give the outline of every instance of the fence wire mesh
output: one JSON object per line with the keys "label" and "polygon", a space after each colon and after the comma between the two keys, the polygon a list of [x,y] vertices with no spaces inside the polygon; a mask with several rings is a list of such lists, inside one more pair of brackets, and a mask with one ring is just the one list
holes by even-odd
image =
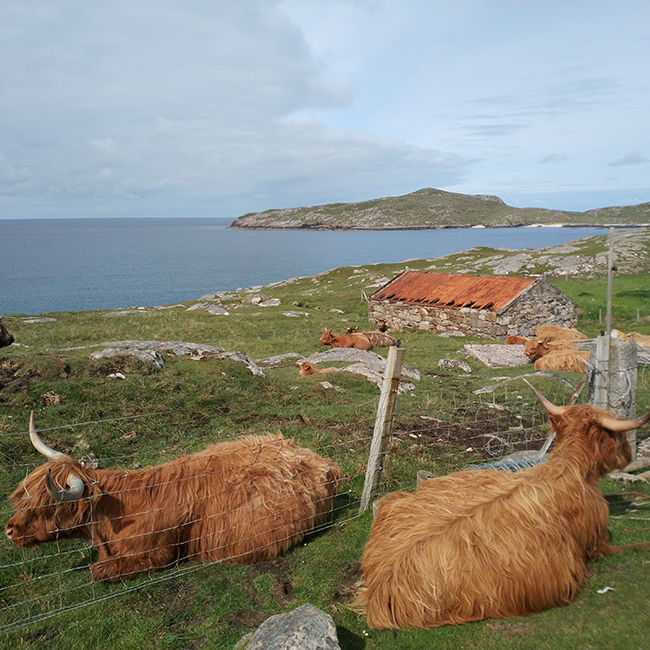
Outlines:
{"label": "fence wire mesh", "polygon": [[[90,519],[59,529],[59,540],[26,548],[14,545],[5,538],[0,543],[0,631],[7,631],[71,610],[199,571],[213,564],[243,560],[253,549],[262,554],[266,544],[301,544],[303,534],[313,534],[357,517],[374,423],[378,399],[358,406],[361,415],[355,422],[333,425],[315,441],[295,443],[339,464],[345,473],[337,495],[325,509],[332,513],[321,520],[311,512],[302,516],[289,495],[256,493],[255,471],[269,465],[266,458],[257,469],[252,462],[244,489],[258,507],[253,522],[248,501],[233,502],[228,493],[204,486],[218,483],[219,468],[206,468],[194,473],[192,480],[174,475],[161,479],[159,472],[140,485],[130,485],[125,474],[104,495],[119,501],[132,491],[142,508],[129,511],[130,518],[147,520],[149,528],[122,537],[135,548],[141,538],[155,535],[167,545],[164,562],[155,564],[156,571],[130,577],[127,569],[112,583],[94,581],[89,567],[102,553],[102,546],[110,547],[111,538],[62,539],[75,533],[74,527],[96,523],[97,513],[90,504]],[[417,388],[418,401],[405,394],[397,398],[390,443],[384,466],[380,493],[414,488],[418,469],[435,475],[481,463],[490,462],[518,453],[539,454],[548,440],[549,430],[546,412],[519,377],[495,377],[482,388],[463,394]],[[27,430],[3,433],[0,471],[14,487],[44,461],[31,450]],[[139,450],[100,459],[100,466],[115,478],[121,474],[117,467],[132,469],[156,465],[161,459],[181,457],[183,449],[148,451]],[[533,377],[526,375],[554,404],[567,404],[576,392],[577,380],[570,381],[561,373],[538,373]],[[212,555],[202,547],[206,528],[222,529],[222,520],[235,518],[249,523],[226,532],[238,538],[237,550],[220,551],[219,535],[212,535]],[[194,512],[182,512],[182,526],[169,516],[182,500],[180,494],[194,482],[203,483]],[[308,485],[302,480],[310,470],[303,466],[292,471],[299,492],[311,489],[316,510],[330,479],[323,478]],[[637,379],[637,411],[650,411],[650,368],[640,364]],[[59,506],[46,505],[28,493],[22,506],[49,515]],[[117,427],[122,436],[127,434],[118,421],[80,422],[78,427],[96,426],[100,436],[105,434],[105,427]],[[5,525],[15,510],[7,495],[0,504],[0,516]],[[267,521],[265,530],[273,538],[254,542],[256,529]],[[588,402],[588,391],[585,386],[574,398],[577,404]],[[49,440],[61,433],[58,428],[40,432]],[[118,529],[123,523],[123,512],[111,522]],[[159,545],[146,552],[161,554]],[[125,565],[134,558],[125,552]],[[291,523],[279,521],[283,512]],[[65,477],[54,477],[55,482],[65,483]],[[207,507],[217,500],[224,505]],[[70,424],[60,429],[70,431]],[[148,418],[159,414],[142,414]]]}

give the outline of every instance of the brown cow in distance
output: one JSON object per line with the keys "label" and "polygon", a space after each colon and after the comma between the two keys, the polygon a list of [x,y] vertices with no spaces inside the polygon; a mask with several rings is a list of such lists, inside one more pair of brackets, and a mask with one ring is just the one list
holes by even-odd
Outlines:
{"label": "brown cow in distance", "polygon": [[319,340],[319,344],[326,345],[330,345],[334,348],[353,348],[365,350],[369,350],[372,346],[368,338],[363,333],[343,334],[336,334],[330,330],[325,329]]}
{"label": "brown cow in distance", "polygon": [[388,347],[397,345],[398,341],[393,337],[381,331],[371,331],[359,332],[358,327],[352,327],[347,329],[347,334],[351,334],[360,333],[367,337],[372,347]]}
{"label": "brown cow in distance", "polygon": [[650,413],[636,420],[621,420],[593,406],[556,406],[531,387],[546,409],[556,437],[555,449],[547,462],[513,473],[484,469],[462,471],[420,482],[414,493],[396,492],[380,500],[370,536],[362,557],[363,578],[352,607],[365,614],[370,627],[394,629],[411,627],[426,628],[492,618],[522,616],[572,602],[588,575],[586,561],[613,552],[608,531],[609,507],[598,486],[598,478],[615,469],[623,468],[630,462],[631,452],[625,433],[650,421]]}
{"label": "brown cow in distance", "polygon": [[242,564],[270,560],[302,540],[307,533],[326,521],[333,509],[333,498],[343,477],[341,469],[333,462],[295,444],[278,434],[222,443],[164,464],[136,470],[118,468],[98,469],[84,468],[68,456],[55,451],[40,441],[31,414],[30,435],[35,448],[49,458],[47,462],[33,470],[9,498],[16,511],[6,525],[6,536],[18,546],[29,547],[41,543],[73,538],[83,539],[96,548],[99,557],[91,567],[93,579],[114,581],[171,566],[184,559]]}
{"label": "brown cow in distance", "polygon": [[299,363],[299,376],[302,377],[308,376],[319,373],[324,373],[339,370],[335,367],[330,367],[318,369],[316,363],[305,361]]}
{"label": "brown cow in distance", "polygon": [[13,343],[15,339],[10,333],[0,318],[0,347],[4,347],[9,346]]}

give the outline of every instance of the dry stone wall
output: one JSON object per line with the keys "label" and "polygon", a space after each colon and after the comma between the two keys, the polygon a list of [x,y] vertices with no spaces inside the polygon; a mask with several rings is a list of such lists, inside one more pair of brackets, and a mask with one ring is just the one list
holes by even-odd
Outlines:
{"label": "dry stone wall", "polygon": [[457,331],[469,336],[492,339],[499,339],[509,335],[533,336],[538,326],[545,324],[550,324],[568,328],[576,326],[578,306],[576,302],[546,282],[537,282],[503,308],[497,312],[486,309],[463,308],[459,309],[447,309],[423,305],[413,305],[400,302],[371,300],[369,304],[369,320],[394,332],[409,328],[413,328],[438,334]]}

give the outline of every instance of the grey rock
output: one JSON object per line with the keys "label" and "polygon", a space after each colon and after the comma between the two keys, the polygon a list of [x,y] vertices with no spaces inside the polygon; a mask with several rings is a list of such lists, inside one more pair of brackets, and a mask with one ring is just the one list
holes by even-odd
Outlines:
{"label": "grey rock", "polygon": [[57,320],[56,318],[46,317],[33,317],[29,318],[25,318],[21,320],[25,323],[35,323],[52,322],[56,322]]}
{"label": "grey rock", "polygon": [[303,355],[296,353],[287,353],[278,355],[261,359],[257,359],[256,362],[259,366],[270,367],[275,367],[282,364],[285,360],[294,359],[298,359],[300,360],[304,359]]}
{"label": "grey rock", "polygon": [[206,302],[200,302],[188,308],[186,311],[203,310],[210,314],[215,315],[229,315],[229,312],[224,308],[217,305]]}
{"label": "grey rock", "polygon": [[255,294],[250,294],[246,296],[242,299],[242,304],[247,304],[258,305],[263,302],[269,299],[266,295],[259,293],[253,293]]}
{"label": "grey rock", "polygon": [[162,357],[157,351],[144,349],[112,347],[113,348],[108,348],[91,353],[91,358],[96,359],[117,357],[120,356],[132,356],[137,358],[144,362],[150,362],[160,369],[164,368],[164,361]]}
{"label": "grey rock", "polygon": [[261,307],[273,307],[278,306],[282,303],[279,299],[275,298],[270,298],[272,299],[265,300],[259,303],[258,306]]}
{"label": "grey rock", "polygon": [[129,310],[124,310],[112,312],[104,313],[103,316],[106,317],[115,317],[132,315],[137,314],[142,314],[147,313],[146,310],[136,309],[127,309]]}
{"label": "grey rock", "polygon": [[310,604],[306,603],[291,612],[272,616],[262,623],[245,646],[246,650],[340,650],[335,623],[330,615]]}
{"label": "grey rock", "polygon": [[288,312],[283,312],[283,315],[289,317],[307,317],[311,316],[311,314],[307,312],[299,311],[286,311]]}
{"label": "grey rock", "polygon": [[221,347],[177,341],[149,341],[128,340],[104,343],[106,348],[92,353],[91,357],[95,359],[118,356],[134,356],[144,361],[152,361],[162,369],[164,362],[160,354],[162,352],[182,356],[186,356],[193,360],[210,359],[229,359],[246,365],[253,374],[259,376],[265,376],[263,370],[247,355],[241,351],[227,351]]}
{"label": "grey rock", "polygon": [[472,372],[471,368],[467,362],[461,360],[449,359],[440,359],[438,362],[438,367],[442,369],[448,369],[459,368],[464,371],[468,373]]}
{"label": "grey rock", "polygon": [[517,345],[494,344],[476,345],[471,345],[467,344],[461,350],[461,352],[480,361],[489,367],[497,367],[501,366],[512,367],[529,364],[530,360],[523,352],[523,345]]}

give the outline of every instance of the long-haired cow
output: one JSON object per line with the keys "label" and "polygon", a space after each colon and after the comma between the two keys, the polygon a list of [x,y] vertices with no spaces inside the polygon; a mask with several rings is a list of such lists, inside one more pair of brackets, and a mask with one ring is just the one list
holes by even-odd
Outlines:
{"label": "long-haired cow", "polygon": [[164,464],[136,470],[84,468],[68,456],[55,451],[40,441],[31,414],[30,435],[35,448],[49,458],[47,462],[33,470],[9,499],[17,510],[6,525],[6,536],[21,547],[68,538],[82,538],[97,549],[98,558],[91,568],[93,579],[113,581],[170,566],[183,559],[206,561],[223,560],[232,563],[250,563],[272,559],[303,539],[305,535],[327,519],[332,510],[334,495],[343,477],[341,469],[332,461],[295,445],[279,434],[222,443]]}
{"label": "long-haired cow", "polygon": [[347,334],[352,334],[361,333],[368,339],[372,347],[388,347],[398,345],[398,340],[391,336],[381,331],[368,331],[360,332],[357,327],[351,327],[347,329]]}
{"label": "long-haired cow", "polygon": [[621,420],[593,406],[555,406],[533,388],[549,415],[552,429],[556,432],[556,446],[547,463],[513,473],[484,470],[467,470],[421,482],[414,493],[394,493],[381,500],[362,559],[363,579],[353,606],[366,615],[369,626],[378,628],[431,627],[494,618],[520,616],[572,602],[587,575],[586,560],[601,557],[611,551],[607,528],[609,512],[607,502],[597,487],[599,477],[630,462],[630,449],[625,433],[650,421],[650,413],[636,420]]}
{"label": "long-haired cow", "polygon": [[326,345],[330,345],[334,348],[353,348],[367,350],[371,349],[372,345],[367,337],[363,333],[341,334],[337,334],[327,329],[325,329],[319,340],[319,344]]}
{"label": "long-haired cow", "polygon": [[14,338],[8,330],[0,318],[0,347],[10,346],[14,342]]}

